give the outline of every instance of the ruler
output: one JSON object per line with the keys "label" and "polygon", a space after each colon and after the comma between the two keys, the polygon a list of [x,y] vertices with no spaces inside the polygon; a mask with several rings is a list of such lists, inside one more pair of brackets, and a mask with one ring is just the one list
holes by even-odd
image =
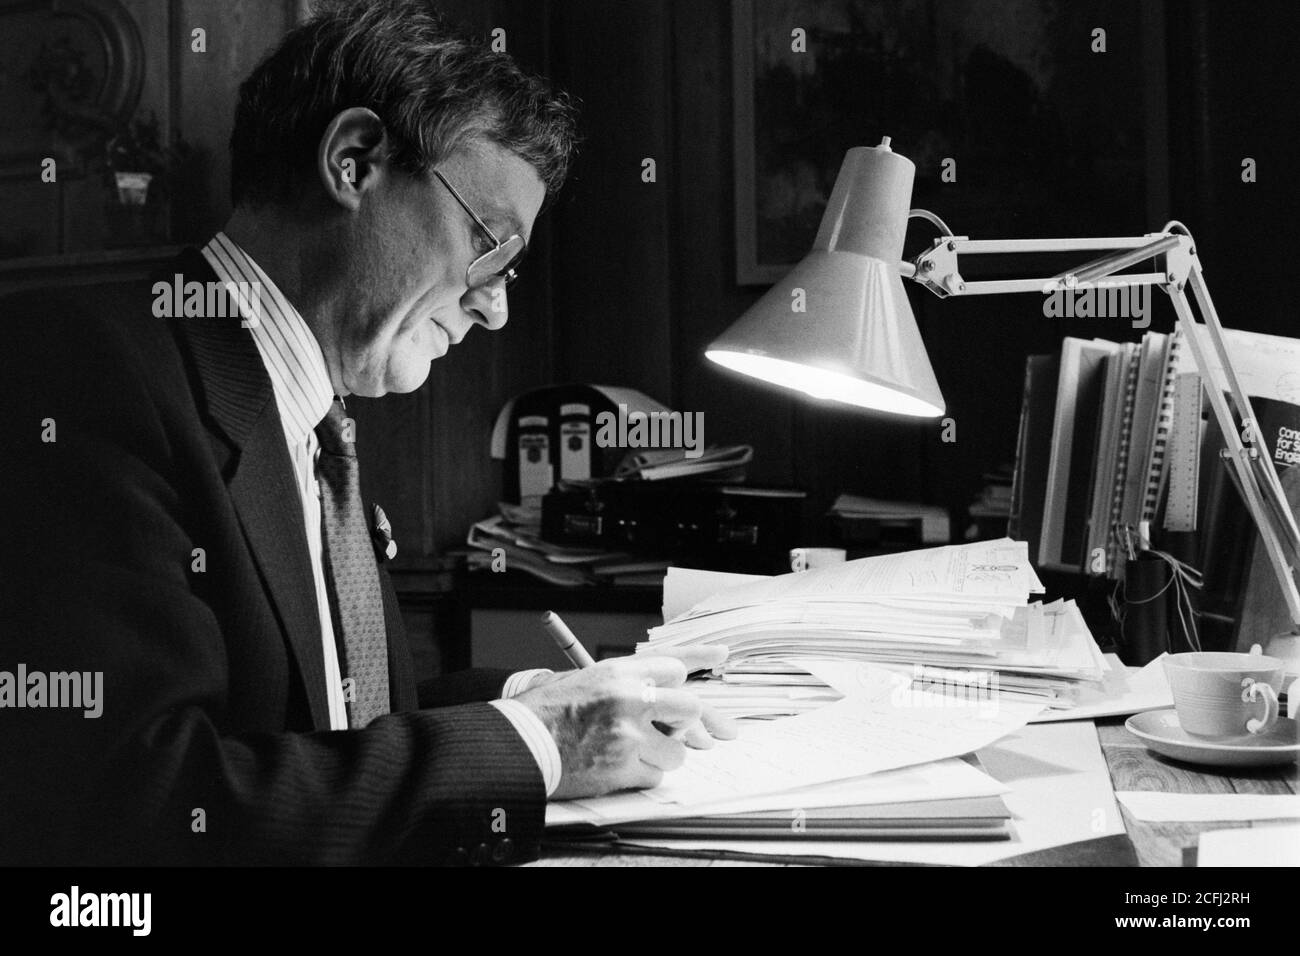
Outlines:
{"label": "ruler", "polygon": [[1196,531],[1201,441],[1201,377],[1195,373],[1183,373],[1176,376],[1174,391],[1173,412],[1167,457],[1168,490],[1164,526],[1167,531],[1188,532]]}

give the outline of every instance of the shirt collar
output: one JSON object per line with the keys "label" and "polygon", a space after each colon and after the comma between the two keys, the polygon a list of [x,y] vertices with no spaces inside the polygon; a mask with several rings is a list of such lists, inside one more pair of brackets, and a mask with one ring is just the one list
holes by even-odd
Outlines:
{"label": "shirt collar", "polygon": [[258,314],[245,316],[270,378],[287,440],[292,444],[307,439],[329,410],[334,400],[334,392],[319,342],[302,316],[254,260],[223,232],[218,232],[201,252],[222,282],[243,283],[244,294],[235,298],[258,303]]}

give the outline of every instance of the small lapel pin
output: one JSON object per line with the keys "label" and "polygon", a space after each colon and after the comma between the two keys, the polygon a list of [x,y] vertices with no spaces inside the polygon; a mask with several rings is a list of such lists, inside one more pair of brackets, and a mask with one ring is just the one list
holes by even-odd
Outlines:
{"label": "small lapel pin", "polygon": [[381,560],[393,560],[397,553],[397,546],[392,537],[392,531],[391,524],[382,508],[377,504],[372,504],[372,514],[373,522],[372,535]]}

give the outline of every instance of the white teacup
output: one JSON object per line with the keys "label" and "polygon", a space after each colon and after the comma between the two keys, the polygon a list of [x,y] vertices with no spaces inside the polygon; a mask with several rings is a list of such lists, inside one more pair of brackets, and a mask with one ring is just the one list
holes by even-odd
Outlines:
{"label": "white teacup", "polygon": [[1275,724],[1279,716],[1278,694],[1281,688],[1285,666],[1284,660],[1263,655],[1223,652],[1191,652],[1168,655],[1163,659],[1180,725],[1188,733],[1196,736],[1226,738],[1265,733]]}
{"label": "white teacup", "polygon": [[843,563],[848,555],[845,549],[820,547],[821,548],[795,548],[789,552],[791,572],[800,572],[837,563]]}

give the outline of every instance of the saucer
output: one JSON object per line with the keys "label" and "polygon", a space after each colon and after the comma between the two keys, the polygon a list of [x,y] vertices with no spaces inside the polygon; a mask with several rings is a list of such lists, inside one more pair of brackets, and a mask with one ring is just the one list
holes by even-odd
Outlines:
{"label": "saucer", "polygon": [[1280,717],[1267,733],[1260,735],[1243,734],[1239,737],[1215,739],[1192,736],[1182,729],[1175,710],[1171,708],[1133,715],[1126,722],[1125,727],[1144,742],[1149,749],[1164,756],[1191,763],[1222,767],[1257,767],[1292,762],[1300,758],[1300,730],[1295,719]]}

